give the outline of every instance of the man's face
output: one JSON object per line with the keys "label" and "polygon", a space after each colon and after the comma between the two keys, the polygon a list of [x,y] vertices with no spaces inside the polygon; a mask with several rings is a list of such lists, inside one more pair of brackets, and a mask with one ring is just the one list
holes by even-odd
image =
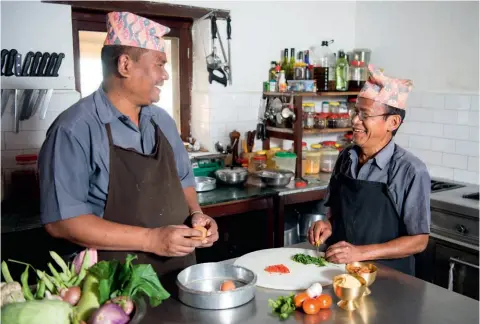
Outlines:
{"label": "man's face", "polygon": [[167,61],[166,54],[158,51],[151,50],[147,50],[139,57],[137,61],[130,60],[129,76],[126,80],[126,86],[130,91],[132,97],[132,101],[136,103],[140,106],[150,105],[160,100],[160,91],[159,87],[163,86],[165,80],[169,79],[168,73],[165,68]]}
{"label": "man's face", "polygon": [[[400,116],[389,116],[385,121],[386,107],[382,104],[369,99],[359,97],[356,105],[354,118],[352,119],[353,137],[354,142],[359,146],[363,148],[374,147],[383,142],[390,136],[392,130],[396,129],[400,124]],[[364,120],[361,120],[360,116],[364,115]]]}

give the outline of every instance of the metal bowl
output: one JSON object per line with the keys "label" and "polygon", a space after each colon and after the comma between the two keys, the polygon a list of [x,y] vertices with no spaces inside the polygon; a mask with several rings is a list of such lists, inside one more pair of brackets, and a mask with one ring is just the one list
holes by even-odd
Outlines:
{"label": "metal bowl", "polygon": [[215,171],[215,175],[217,179],[221,182],[225,184],[232,185],[237,185],[245,183],[247,180],[248,175],[248,171],[245,169],[241,167],[235,167],[233,168],[226,168]]}
{"label": "metal bowl", "polygon": [[355,274],[347,274],[348,275],[355,277],[360,283],[360,287],[350,288],[344,287],[340,285],[341,280],[346,274],[342,274],[334,277],[333,280],[333,287],[335,295],[341,300],[336,304],[341,308],[348,311],[353,311],[359,307],[357,300],[362,297],[367,287],[367,284],[365,279]]}
{"label": "metal bowl", "polygon": [[195,177],[195,186],[196,192],[202,192],[214,190],[216,187],[216,179],[211,177],[199,176],[200,177]]}
{"label": "metal bowl", "polygon": [[[195,308],[216,310],[233,308],[247,303],[255,297],[255,288],[257,277],[253,272],[243,267],[218,263],[203,263],[201,264],[193,265],[180,272],[177,277],[177,285],[179,288],[179,298],[182,303]],[[235,284],[236,288],[229,291],[220,291],[220,287],[225,280],[232,280]]]}
{"label": "metal bowl", "polygon": [[284,187],[288,185],[294,176],[294,173],[288,170],[271,170],[267,169],[265,170],[258,171],[254,173],[254,174],[261,179],[264,184],[271,187]]}
{"label": "metal bowl", "polygon": [[[378,270],[376,266],[370,263],[362,262],[354,262],[352,263],[346,264],[346,271],[350,274],[355,274],[365,279],[367,288],[366,286],[365,292],[363,296],[366,296],[371,294],[371,290],[369,288],[375,281],[377,273],[377,269]],[[365,267],[370,271],[368,272],[358,272],[357,269],[361,267]]]}

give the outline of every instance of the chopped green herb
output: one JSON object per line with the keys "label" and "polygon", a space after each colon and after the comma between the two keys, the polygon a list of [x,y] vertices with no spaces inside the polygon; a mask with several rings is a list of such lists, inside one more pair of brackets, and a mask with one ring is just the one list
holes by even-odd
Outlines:
{"label": "chopped green herb", "polygon": [[326,266],[328,263],[324,258],[320,257],[313,257],[309,255],[305,254],[295,254],[292,258],[293,261],[304,264],[314,264],[318,266]]}
{"label": "chopped green herb", "polygon": [[291,295],[287,296],[280,296],[275,300],[271,299],[270,298],[268,302],[274,313],[278,315],[282,320],[287,319],[291,314],[295,312],[296,309],[294,301],[294,294],[292,293]]}

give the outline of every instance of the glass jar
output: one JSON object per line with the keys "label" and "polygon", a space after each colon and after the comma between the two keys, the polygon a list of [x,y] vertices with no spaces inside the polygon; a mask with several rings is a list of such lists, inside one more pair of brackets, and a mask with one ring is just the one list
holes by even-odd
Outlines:
{"label": "glass jar", "polygon": [[337,124],[338,118],[338,116],[339,115],[331,113],[333,114],[329,114],[327,121],[327,127],[330,128],[338,128]]}
{"label": "glass jar", "polygon": [[328,101],[324,101],[323,103],[322,101],[322,105],[321,112],[325,113],[329,113],[329,103]]}
{"label": "glass jar", "polygon": [[327,119],[328,113],[317,113],[315,117],[315,128],[319,129],[323,129],[327,128]]}
{"label": "glass jar", "polygon": [[349,123],[350,119],[348,114],[338,114],[337,117],[338,115],[336,126],[339,128],[345,128],[349,127]]}
{"label": "glass jar", "polygon": [[321,148],[320,165],[320,171],[322,172],[329,173],[333,172],[334,167],[339,154],[339,153],[338,149],[334,146],[325,146]]}
{"label": "glass jar", "polygon": [[303,127],[306,129],[313,129],[315,125],[315,113],[313,112],[306,112],[305,114],[304,112]]}
{"label": "glass jar", "polygon": [[252,162],[252,168],[248,171],[253,172],[260,171],[266,168],[266,166],[267,160],[265,155],[257,155],[253,157]]}
{"label": "glass jar", "polygon": [[269,169],[275,169],[275,162],[273,159],[273,158],[277,152],[281,151],[282,150],[278,147],[274,147],[269,149],[266,154],[267,160],[266,164],[267,164],[266,168]]}
{"label": "glass jar", "polygon": [[302,104],[302,108],[304,112],[315,112],[315,104],[311,102],[306,102]]}
{"label": "glass jar", "polygon": [[339,112],[339,106],[340,106],[339,102],[334,101],[330,101],[332,102],[329,102],[329,112],[334,114],[338,114]]}
{"label": "glass jar", "polygon": [[314,151],[320,151],[322,147],[322,145],[318,143],[313,143],[315,144],[311,144],[311,150]]}
{"label": "glass jar", "polygon": [[320,149],[315,151],[310,151],[305,154],[306,159],[305,164],[305,173],[308,174],[318,174],[320,171],[320,165],[321,153]]}
{"label": "glass jar", "polygon": [[355,110],[355,107],[357,99],[355,98],[349,98],[347,103],[347,107],[348,111],[347,113],[351,111],[351,110]]}

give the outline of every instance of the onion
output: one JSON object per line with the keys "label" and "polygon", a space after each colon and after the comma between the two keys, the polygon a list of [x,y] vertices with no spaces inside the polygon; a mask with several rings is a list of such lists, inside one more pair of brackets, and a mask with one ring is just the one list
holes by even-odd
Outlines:
{"label": "onion", "polygon": [[106,303],[94,312],[88,321],[88,324],[126,324],[130,321],[130,317],[125,313],[121,307],[116,304],[112,303]]}
{"label": "onion", "polygon": [[313,283],[306,291],[307,295],[311,298],[315,298],[321,295],[323,289],[320,283]]}
{"label": "onion", "polygon": [[81,295],[81,291],[80,287],[76,286],[74,286],[67,289],[63,289],[60,291],[60,295],[64,301],[74,306],[79,302]]}
{"label": "onion", "polygon": [[118,296],[120,297],[116,297],[106,302],[107,303],[113,303],[119,305],[127,315],[129,315],[133,312],[134,306],[134,304],[131,299],[130,299],[126,296]]}
{"label": "onion", "polygon": [[74,266],[76,275],[77,274],[79,274],[84,258],[86,252],[89,253],[89,264],[87,264],[87,269],[89,268],[98,262],[98,257],[97,250],[95,249],[85,249],[76,256],[73,261]]}

